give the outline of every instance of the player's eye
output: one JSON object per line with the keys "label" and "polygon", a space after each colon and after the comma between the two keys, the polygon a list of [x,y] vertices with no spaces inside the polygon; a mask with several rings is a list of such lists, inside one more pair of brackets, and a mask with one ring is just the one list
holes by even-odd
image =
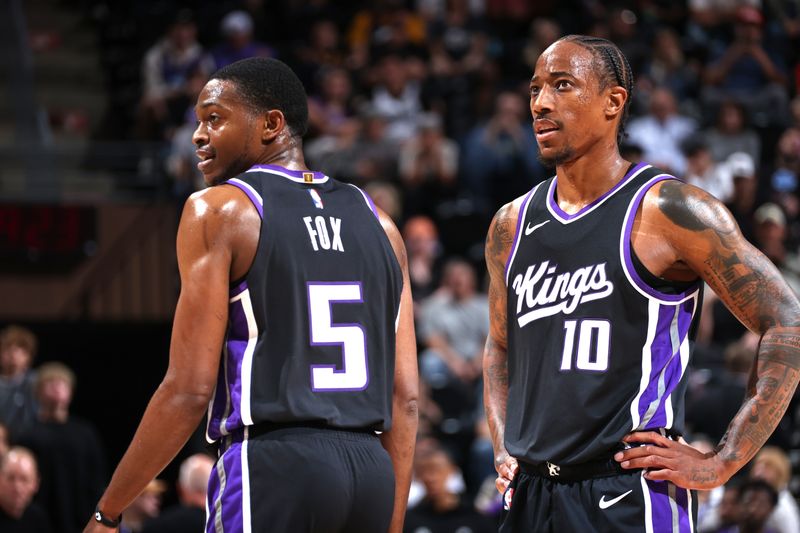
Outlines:
{"label": "player's eye", "polygon": [[569,88],[571,85],[570,81],[564,80],[558,80],[555,85],[555,86],[557,90],[561,90]]}

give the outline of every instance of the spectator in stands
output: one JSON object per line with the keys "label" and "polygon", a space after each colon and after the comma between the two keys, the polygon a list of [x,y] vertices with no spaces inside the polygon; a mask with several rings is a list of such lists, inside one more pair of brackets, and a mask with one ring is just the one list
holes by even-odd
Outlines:
{"label": "spectator in stands", "polygon": [[0,422],[0,462],[2,459],[9,450],[11,446],[10,441],[10,433],[8,427],[4,423]]}
{"label": "spectator in stands", "polygon": [[475,127],[467,136],[461,149],[460,177],[465,189],[479,199],[489,199],[491,209],[498,208],[510,198],[521,195],[545,178],[547,171],[538,160],[538,148],[530,121],[530,114],[525,101],[516,92],[504,91],[497,95],[493,114],[486,123]]}
{"label": "spectator in stands", "polygon": [[31,449],[37,458],[41,477],[41,486],[36,499],[49,514],[52,524],[59,532],[70,533],[82,530],[87,516],[91,515],[107,481],[105,453],[96,430],[90,423],[71,415],[69,411],[75,387],[75,375],[69,368],[59,362],[50,362],[39,366],[35,390],[39,407],[37,423],[19,438],[19,443]]}
{"label": "spectator in stands", "polygon": [[774,170],[771,174],[769,182],[769,187],[774,195],[795,194],[800,183],[800,128],[788,128],[781,135],[778,142],[778,149],[776,154]]}
{"label": "spectator in stands", "polygon": [[419,335],[424,350],[420,357],[420,375],[431,387],[433,400],[442,408],[447,433],[455,435],[471,434],[474,429],[475,415],[482,393],[482,353],[488,330],[489,313],[486,295],[477,292],[476,274],[473,266],[461,259],[451,259],[444,265],[442,287],[422,304],[419,325]]}
{"label": "spectator in stands", "polygon": [[343,45],[341,33],[335,22],[327,18],[321,18],[311,23],[309,29],[307,37],[295,46],[296,68],[299,77],[306,87],[313,87],[323,69],[351,67],[347,64],[346,51]]}
{"label": "spectator in stands", "polygon": [[244,10],[235,10],[224,16],[220,25],[220,32],[223,38],[223,42],[212,49],[211,54],[215,70],[219,69],[234,62],[251,57],[272,57],[276,55],[275,51],[267,45],[253,39],[253,18]]}
{"label": "spectator in stands", "polygon": [[754,458],[749,473],[749,478],[763,480],[773,487],[778,493],[778,502],[765,525],[779,533],[792,533],[800,531],[800,512],[797,502],[788,489],[788,485],[791,477],[792,467],[789,457],[782,449],[774,446],[764,446]]}
{"label": "spectator in stands", "polygon": [[36,355],[37,341],[33,333],[26,328],[11,325],[0,331],[0,422],[4,423],[12,432],[15,437],[27,429],[34,423],[36,416],[36,404],[34,392],[35,372],[31,368],[33,362]]}
{"label": "spectator in stands", "polygon": [[178,12],[164,36],[147,51],[142,64],[143,92],[141,107],[142,114],[140,128],[140,133],[144,138],[159,140],[163,139],[165,127],[170,124],[178,124],[182,122],[185,111],[185,85],[190,76],[199,68],[208,76],[213,70],[213,63],[200,44],[196,39],[197,29],[192,13],[185,9]]}
{"label": "spectator in stands", "polygon": [[759,337],[748,331],[737,341],[727,346],[724,352],[724,369],[720,372],[715,372],[699,391],[695,391],[688,397],[687,422],[693,433],[706,435],[714,442],[719,442],[727,430],[727,423],[737,413],[746,389],[751,366],[756,354]]}
{"label": "spectator in stands", "polygon": [[760,206],[754,213],[754,234],[756,246],[776,265],[786,281],[795,292],[800,295],[800,259],[797,252],[787,248],[787,222],[785,213],[777,204],[769,202]]}
{"label": "spectator in stands", "polygon": [[734,100],[726,100],[720,104],[714,126],[702,133],[709,146],[711,154],[715,161],[720,162],[725,161],[732,153],[741,152],[746,154],[754,161],[760,161],[761,149],[760,139],[754,130],[747,128],[745,122],[745,112],[743,106]]}
{"label": "spectator in stands", "polygon": [[682,48],[679,35],[672,28],[660,28],[655,33],[649,57],[646,58],[641,72],[636,83],[637,92],[640,96],[634,97],[637,102],[642,96],[647,97],[655,87],[665,87],[673,94],[678,101],[685,103],[695,96],[698,90],[698,75],[696,66],[689,64]]}
{"label": "spectator in stands", "polygon": [[202,174],[197,167],[198,159],[196,153],[197,148],[192,141],[192,136],[196,127],[196,117],[194,109],[194,104],[208,77],[204,69],[198,68],[192,73],[184,87],[187,105],[183,123],[178,125],[171,137],[169,154],[166,161],[167,173],[173,180],[173,197],[178,201],[178,205],[182,208],[184,200],[192,193],[205,187]]}
{"label": "spectator in stands", "polygon": [[344,125],[354,117],[352,84],[349,73],[342,67],[322,67],[319,71],[316,78],[317,91],[309,96],[309,126],[310,136],[335,136]]}
{"label": "spectator in stands", "polygon": [[410,281],[414,303],[418,304],[433,293],[439,285],[441,265],[441,245],[437,228],[434,222],[430,217],[420,215],[409,218],[403,226],[402,232],[408,255]]}
{"label": "spectator in stands", "polygon": [[347,40],[350,51],[349,62],[354,69],[362,68],[375,61],[377,54],[398,53],[405,55],[416,52],[425,45],[426,31],[424,19],[419,15],[407,9],[402,0],[376,0],[367,7],[355,13],[347,30]]}
{"label": "spectator in stands", "polygon": [[404,185],[405,197],[404,205],[407,213],[435,216],[436,207],[443,201],[456,195],[458,164],[458,147],[456,143],[444,136],[441,118],[433,113],[427,113],[420,116],[418,124],[419,132],[406,143],[401,150],[399,160],[399,170],[401,181]]}
{"label": "spectator in stands", "polygon": [[425,495],[422,501],[407,512],[403,531],[407,533],[451,533],[463,531],[470,531],[474,533],[488,533],[496,530],[491,521],[477,512],[471,504],[463,500],[460,494],[452,489],[448,482],[458,469],[448,454],[441,447],[428,450],[419,450],[415,458],[415,476],[424,485]]}
{"label": "spectator in stands", "polygon": [[632,119],[627,129],[630,140],[639,145],[644,151],[644,160],[679,175],[683,175],[687,171],[686,160],[681,150],[682,143],[697,130],[697,125],[694,120],[679,113],[674,95],[667,87],[658,87],[652,91],[649,104],[649,111],[646,115]]}
{"label": "spectator in stands", "polygon": [[738,503],[739,509],[737,522],[735,526],[725,527],[718,529],[718,533],[779,533],[766,524],[778,501],[778,494],[772,486],[761,480],[749,480],[740,486]]}
{"label": "spectator in stands", "polygon": [[698,533],[714,533],[720,531],[730,531],[730,528],[736,527],[740,516],[740,506],[739,502],[740,492],[739,484],[735,481],[730,481],[722,486],[712,490],[712,496],[707,507],[698,510],[698,516],[697,529]]}
{"label": "spectator in stands", "polygon": [[120,525],[120,533],[141,533],[148,522],[155,519],[160,515],[161,509],[162,497],[166,489],[166,483],[159,479],[153,479],[145,488],[142,492],[122,513],[122,521]]}
{"label": "spectator in stands", "polygon": [[37,470],[36,460],[30,451],[21,447],[13,447],[0,461],[0,530],[4,533],[48,533],[52,531],[50,523],[45,512],[32,500],[39,487],[39,478]]}
{"label": "spectator in stands", "polygon": [[746,152],[735,152],[728,157],[726,164],[733,181],[733,193],[726,206],[731,212],[740,228],[744,237],[750,242],[754,241],[753,213],[755,204],[758,181],[754,160]]}
{"label": "spectator in stands", "polygon": [[686,166],[682,174],[687,182],[700,188],[713,195],[721,201],[726,202],[732,198],[734,186],[729,167],[724,164],[715,162],[706,140],[699,136],[694,136],[683,142],[682,147],[685,156]]}
{"label": "spectator in stands", "polygon": [[381,59],[376,68],[377,76],[377,83],[373,89],[371,102],[373,110],[387,119],[386,136],[390,141],[399,144],[409,139],[417,130],[419,119],[423,111],[420,83],[411,78],[405,59],[398,54],[387,54]]}
{"label": "spectator in stands", "polygon": [[177,483],[177,490],[180,504],[165,510],[157,517],[145,522],[142,533],[195,533],[203,530],[205,523],[205,511],[208,481],[215,461],[207,454],[194,454],[182,462]]}
{"label": "spectator in stands", "polygon": [[705,73],[705,84],[702,97],[705,106],[711,109],[717,109],[724,100],[733,99],[744,105],[756,126],[785,125],[788,107],[787,81],[785,59],[777,50],[768,49],[763,42],[764,24],[764,17],[757,7],[743,5],[737,9],[735,19],[735,38],[722,53],[712,57]]}

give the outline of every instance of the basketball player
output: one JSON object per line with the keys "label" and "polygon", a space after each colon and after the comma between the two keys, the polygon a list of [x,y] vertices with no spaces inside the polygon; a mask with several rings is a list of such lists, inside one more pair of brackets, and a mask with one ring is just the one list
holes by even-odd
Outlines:
{"label": "basketball player", "polygon": [[[529,87],[534,128],[542,159],[556,168],[556,175],[499,210],[488,231],[486,258],[490,275],[491,328],[484,355],[485,403],[495,451],[498,489],[503,492],[507,512],[500,531],[574,532],[597,531],[692,531],[696,499],[690,490],[720,486],[753,457],[780,420],[796,387],[800,365],[800,305],[773,265],[742,237],[729,212],[712,196],[646,164],[634,165],[620,157],[617,144],[634,85],[630,68],[620,49],[604,39],[567,35],[540,55]],[[762,336],[746,400],[717,450],[703,455],[680,441],[690,340],[696,322],[704,280],[746,326]]]}
{"label": "basketball player", "polygon": [[207,438],[219,445],[219,456],[209,480],[207,532],[326,532],[401,531],[410,480],[416,425],[417,370],[410,290],[404,247],[398,230],[361,190],[306,168],[300,139],[307,129],[307,101],[301,82],[286,65],[274,59],[243,59],[216,72],[200,93],[196,107],[198,125],[193,137],[208,190],[194,194],[186,204],[176,239],[182,286],[176,312],[167,374],[153,398],[86,531],[112,530],[124,508],[154,476],[170,462],[208,410]]}

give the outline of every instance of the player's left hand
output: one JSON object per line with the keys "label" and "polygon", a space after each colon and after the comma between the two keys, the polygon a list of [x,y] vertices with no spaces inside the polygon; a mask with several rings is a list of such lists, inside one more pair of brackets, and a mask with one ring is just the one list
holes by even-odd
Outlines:
{"label": "player's left hand", "polygon": [[722,485],[727,479],[715,452],[704,453],[682,442],[670,439],[654,432],[635,432],[624,436],[623,441],[635,447],[616,453],[614,457],[624,469],[644,469],[643,476],[649,480],[668,480],[683,488],[692,489],[710,489]]}

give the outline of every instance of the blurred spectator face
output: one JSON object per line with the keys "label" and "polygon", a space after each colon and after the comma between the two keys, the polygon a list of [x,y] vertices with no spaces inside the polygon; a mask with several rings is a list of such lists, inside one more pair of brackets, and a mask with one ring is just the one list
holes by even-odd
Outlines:
{"label": "blurred spectator face", "polygon": [[774,509],[774,506],[769,493],[763,489],[751,489],[746,491],[742,494],[740,503],[741,507],[740,523],[750,526],[752,531],[758,531],[766,522]]}
{"label": "blurred spectator face", "polygon": [[71,384],[65,379],[54,377],[41,382],[38,389],[38,400],[43,410],[51,412],[60,411],[68,411],[71,402],[73,390]]}
{"label": "blurred spectator face", "polygon": [[398,56],[391,55],[384,58],[381,64],[380,72],[381,74],[380,78],[382,83],[391,94],[396,95],[401,94],[406,84],[407,79],[405,66],[403,62]]}
{"label": "blurred spectator face", "polygon": [[663,29],[657,32],[654,43],[653,50],[654,56],[658,58],[663,62],[669,65],[677,66],[683,63],[683,53],[681,49],[679,39],[677,35],[673,30],[667,29]]}
{"label": "blurred spectator face", "polygon": [[721,524],[728,525],[738,523],[740,510],[739,499],[739,489],[735,487],[730,486],[726,487],[719,505],[718,510]]}
{"label": "blurred spectator face", "polygon": [[459,262],[449,264],[446,268],[444,276],[445,280],[444,284],[451,292],[456,299],[459,300],[472,296],[475,292],[476,288],[476,276],[474,271],[470,264]]}
{"label": "blurred spectator face", "polygon": [[416,463],[416,474],[418,479],[422,482],[425,487],[427,496],[432,500],[436,500],[449,494],[448,485],[448,479],[455,470],[455,466],[444,451],[436,451],[425,455]]}
{"label": "blurred spectator face", "polygon": [[714,165],[714,161],[710,152],[707,148],[703,147],[690,154],[687,154],[687,173],[702,176]]}
{"label": "blurred spectator face", "polygon": [[190,21],[181,21],[173,25],[168,35],[170,41],[174,47],[180,50],[184,50],[193,44],[196,40],[196,35],[197,31],[195,23]]}
{"label": "blurred spectator face", "polygon": [[675,100],[671,92],[665,89],[655,89],[651,95],[650,110],[652,115],[658,120],[663,122],[676,113],[676,105]]}
{"label": "blurred spectator face", "polygon": [[498,120],[504,124],[515,125],[519,125],[524,119],[526,112],[525,105],[522,99],[516,93],[506,92],[500,94],[497,99],[495,109],[495,115]]}
{"label": "blurred spectator face", "polygon": [[339,38],[339,32],[336,26],[333,22],[326,20],[322,20],[315,23],[312,28],[310,38],[314,48],[325,50],[332,50],[338,48]]}
{"label": "blurred spectator face", "polygon": [[162,497],[165,487],[164,482],[160,480],[153,480],[148,484],[144,490],[133,502],[123,514],[123,518],[127,512],[140,519],[145,519],[157,517],[160,513]]}
{"label": "blurred spectator face", "polygon": [[9,437],[8,428],[4,424],[0,423],[0,461],[1,463],[3,458],[7,454],[10,448],[10,441]]}
{"label": "blurred spectator face", "polygon": [[423,216],[416,216],[408,219],[403,229],[403,234],[407,249],[410,256],[415,257],[421,256],[430,257],[435,256],[438,245],[438,233],[435,225],[430,218]]}
{"label": "blurred spectator face", "polygon": [[183,462],[180,469],[178,483],[178,488],[180,500],[184,505],[202,508],[205,506],[208,482],[214,461],[211,457],[205,454],[197,454],[190,457]]}
{"label": "blurred spectator face", "polygon": [[762,33],[762,27],[764,20],[763,16],[758,9],[750,6],[742,6],[737,10],[736,17],[735,33],[738,39],[743,42],[753,44],[761,41]]}
{"label": "blurred spectator face", "polygon": [[789,165],[797,164],[800,160],[800,129],[790,128],[783,133],[779,139],[778,146],[779,155],[783,162]]}
{"label": "blurred spectator face", "polygon": [[233,48],[238,50],[243,48],[249,44],[252,40],[253,24],[252,19],[248,13],[240,10],[236,10],[226,15],[221,22],[221,31],[227,41]]}
{"label": "blurred spectator face", "polygon": [[756,456],[749,474],[750,479],[759,479],[764,481],[771,485],[776,491],[780,491],[787,487],[791,476],[791,472],[792,468],[790,459],[784,451],[773,446],[765,446]]}
{"label": "blurred spectator face", "polygon": [[32,354],[26,348],[16,345],[8,345],[0,351],[0,374],[9,377],[16,377],[22,375],[30,368],[32,361]]}
{"label": "blurred spectator face", "polygon": [[744,116],[743,111],[736,103],[730,102],[726,102],[721,105],[719,113],[718,126],[722,132],[731,134],[740,132],[743,128],[744,124]]}
{"label": "blurred spectator face", "polygon": [[322,91],[328,101],[346,101],[350,96],[352,89],[351,82],[349,77],[344,69],[332,69],[325,74],[322,81]]}
{"label": "blurred spectator face", "polygon": [[559,26],[554,20],[547,18],[540,17],[535,19],[531,26],[531,34],[534,41],[541,50],[544,50],[561,37],[562,32]]}
{"label": "blurred spectator face", "polygon": [[39,482],[36,464],[32,454],[18,449],[12,449],[2,461],[0,471],[0,507],[9,515],[15,518],[21,517],[37,491]]}

